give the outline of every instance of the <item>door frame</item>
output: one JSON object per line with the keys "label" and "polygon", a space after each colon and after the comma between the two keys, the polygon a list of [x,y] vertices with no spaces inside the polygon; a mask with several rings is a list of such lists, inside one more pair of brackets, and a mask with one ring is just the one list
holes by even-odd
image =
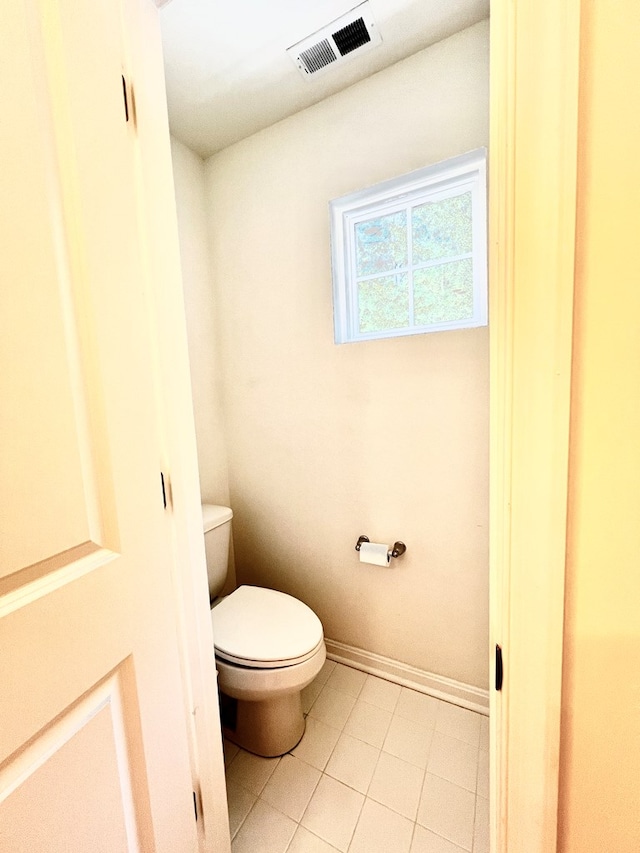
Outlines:
{"label": "door frame", "polygon": [[[491,691],[491,852],[546,853],[556,850],[566,544],[576,205],[580,24],[580,0],[493,0],[491,12],[490,171],[490,328],[491,332],[490,597],[490,643],[503,648],[505,673],[502,692]],[[491,671],[492,689],[496,665],[492,652]]]}
{"label": "door frame", "polygon": [[[502,692],[491,691],[491,850],[495,853],[548,853],[556,848],[566,544],[576,193],[580,22],[580,0],[492,0],[491,42],[489,242],[491,359],[490,568],[490,641],[504,649],[505,677]],[[181,652],[193,695],[205,699],[192,735],[199,771],[208,776],[202,795],[203,816],[217,812],[225,793],[221,746],[214,734],[219,715],[211,685],[216,674],[209,648],[210,627],[207,608],[200,603],[204,554],[194,505],[197,482],[186,341],[178,309],[183,299],[176,286],[156,295],[162,360],[159,370],[164,382],[168,373],[177,398],[167,391],[164,416],[173,429],[172,474],[175,504],[177,587],[176,608],[183,633]],[[229,850],[228,825],[206,834],[203,850]],[[495,679],[495,661],[491,654],[491,681]]]}
{"label": "door frame", "polygon": [[202,519],[199,477],[178,232],[158,8],[152,0],[130,0],[125,5],[125,26],[145,34],[147,51],[130,50],[125,73],[146,95],[136,104],[136,131],[142,143],[138,155],[139,222],[145,260],[149,323],[153,349],[155,397],[161,436],[163,457],[161,461],[168,512],[165,516],[172,550],[173,603],[185,705],[184,713],[189,744],[199,853],[231,853],[223,753]]}

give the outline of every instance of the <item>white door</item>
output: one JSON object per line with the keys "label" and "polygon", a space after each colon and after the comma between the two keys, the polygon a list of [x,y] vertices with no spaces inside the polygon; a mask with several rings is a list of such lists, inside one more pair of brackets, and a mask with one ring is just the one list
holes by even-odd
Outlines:
{"label": "white door", "polygon": [[44,853],[195,850],[196,840],[187,739],[171,592],[171,550],[166,540],[144,283],[136,237],[135,105],[128,85],[128,122],[124,107],[121,17],[117,3],[106,0],[17,0],[0,5],[0,408],[0,851]]}

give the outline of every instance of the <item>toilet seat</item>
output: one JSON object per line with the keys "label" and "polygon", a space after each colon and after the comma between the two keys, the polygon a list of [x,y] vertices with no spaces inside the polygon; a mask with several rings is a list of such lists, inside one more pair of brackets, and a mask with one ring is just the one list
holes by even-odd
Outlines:
{"label": "toilet seat", "polygon": [[216,659],[242,667],[246,668],[265,669],[276,669],[288,667],[303,663],[313,658],[324,646],[324,642],[322,639],[315,648],[304,655],[295,658],[270,661],[264,661],[242,658],[237,657],[226,652],[222,652],[215,646],[215,653]]}
{"label": "toilet seat", "polygon": [[217,657],[239,666],[268,669],[291,666],[307,661],[315,655],[323,644],[323,627],[316,614],[304,603],[289,595],[273,590],[250,586],[241,586],[216,605],[211,612],[215,651]]}

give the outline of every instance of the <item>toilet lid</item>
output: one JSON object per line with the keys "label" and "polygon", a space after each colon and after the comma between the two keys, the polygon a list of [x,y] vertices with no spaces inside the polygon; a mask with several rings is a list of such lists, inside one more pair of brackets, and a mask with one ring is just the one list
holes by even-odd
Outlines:
{"label": "toilet lid", "polygon": [[323,640],[322,624],[314,612],[306,605],[292,596],[273,590],[250,586],[241,586],[213,608],[211,612],[215,651],[222,658],[248,666],[261,667],[272,667],[292,665],[311,657]]}

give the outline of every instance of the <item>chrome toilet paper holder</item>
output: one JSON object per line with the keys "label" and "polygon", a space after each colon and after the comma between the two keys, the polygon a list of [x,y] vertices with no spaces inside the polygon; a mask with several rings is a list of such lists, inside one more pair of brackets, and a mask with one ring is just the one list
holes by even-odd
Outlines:
{"label": "chrome toilet paper holder", "polygon": [[[406,552],[406,545],[401,541],[396,541],[389,553],[391,557],[396,558],[400,556]],[[366,542],[370,542],[370,538],[365,535],[360,535],[355,546],[355,550],[359,552],[363,543]]]}

